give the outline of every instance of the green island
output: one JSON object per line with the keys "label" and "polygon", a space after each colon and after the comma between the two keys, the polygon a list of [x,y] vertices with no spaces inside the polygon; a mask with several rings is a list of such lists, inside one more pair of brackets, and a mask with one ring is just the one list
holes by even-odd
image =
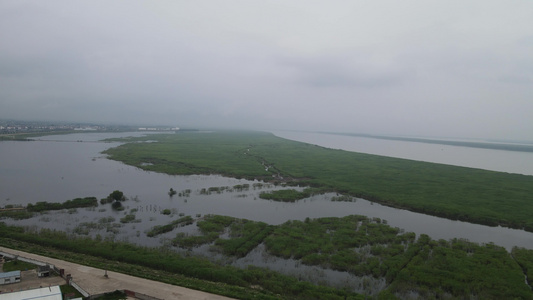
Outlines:
{"label": "green island", "polygon": [[180,226],[188,225],[192,224],[193,220],[192,217],[188,216],[184,216],[165,225],[160,225],[154,226],[151,230],[147,232],[147,236],[150,237],[154,237],[161,234],[172,231],[173,230],[177,227]]}
{"label": "green island", "polygon": [[0,219],[4,218],[23,219],[27,219],[33,217],[35,213],[39,213],[47,211],[67,209],[73,210],[80,208],[94,207],[98,206],[98,202],[97,198],[93,197],[86,197],[82,198],[77,198],[60,203],[51,203],[44,201],[38,202],[34,204],[29,204],[25,207],[17,207],[7,206],[0,210]]}
{"label": "green island", "polygon": [[95,207],[99,204],[97,198],[93,197],[86,197],[84,198],[78,198],[66,201],[62,203],[50,203],[45,201],[43,202],[38,202],[35,204],[28,204],[26,209],[31,212],[39,212],[53,210],[71,209],[76,208],[91,207]]}
{"label": "green island", "polygon": [[298,191],[294,189],[288,189],[276,190],[269,192],[261,192],[258,196],[262,199],[278,201],[287,202],[295,202],[302,199],[307,198],[313,195],[312,189],[307,188],[303,191]]}
{"label": "green island", "polygon": [[[127,143],[106,151],[110,158],[147,170],[178,175],[205,174],[219,174],[231,177],[253,179],[311,187],[369,200],[390,206],[441,217],[492,226],[499,225],[533,232],[533,206],[529,205],[533,200],[533,176],[498,172],[402,159],[330,149],[303,143],[286,140],[269,133],[219,131],[221,132],[164,134],[120,140]],[[147,140],[154,141],[150,143],[134,143]]]}

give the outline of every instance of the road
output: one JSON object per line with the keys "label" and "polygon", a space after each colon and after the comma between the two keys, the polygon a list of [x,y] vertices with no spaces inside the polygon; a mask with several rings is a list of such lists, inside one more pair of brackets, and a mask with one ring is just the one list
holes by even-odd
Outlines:
{"label": "road", "polygon": [[32,259],[54,265],[61,269],[65,269],[65,274],[71,274],[75,282],[87,292],[92,295],[100,294],[110,292],[117,290],[128,290],[143,294],[160,299],[168,300],[179,299],[204,300],[213,300],[232,299],[226,297],[159,282],[114,272],[107,271],[108,278],[105,277],[105,270],[94,268],[70,262],[34,254],[11,249],[0,246],[0,251],[23,257]]}

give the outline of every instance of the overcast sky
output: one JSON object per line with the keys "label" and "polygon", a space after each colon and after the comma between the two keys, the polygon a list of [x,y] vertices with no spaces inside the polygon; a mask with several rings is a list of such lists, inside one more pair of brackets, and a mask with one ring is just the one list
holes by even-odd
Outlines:
{"label": "overcast sky", "polygon": [[277,1],[225,0],[201,1],[40,1],[2,0],[0,4],[0,118],[152,125],[169,125],[181,127],[234,127],[270,130],[283,129],[333,131],[360,133],[455,137],[498,138],[533,140],[533,1],[501,0],[444,1],[418,0]]}

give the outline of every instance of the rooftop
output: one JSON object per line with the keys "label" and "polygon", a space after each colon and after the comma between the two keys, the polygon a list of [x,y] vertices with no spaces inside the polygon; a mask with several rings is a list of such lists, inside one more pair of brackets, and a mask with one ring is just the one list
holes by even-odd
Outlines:
{"label": "rooftop", "polygon": [[47,287],[30,290],[26,290],[17,292],[7,293],[1,294],[1,299],[4,300],[58,300],[62,300],[62,294],[59,286],[50,286],[52,287]]}
{"label": "rooftop", "polygon": [[21,271],[10,271],[12,272],[8,272],[0,273],[0,278],[7,278],[11,277],[16,276],[20,277]]}

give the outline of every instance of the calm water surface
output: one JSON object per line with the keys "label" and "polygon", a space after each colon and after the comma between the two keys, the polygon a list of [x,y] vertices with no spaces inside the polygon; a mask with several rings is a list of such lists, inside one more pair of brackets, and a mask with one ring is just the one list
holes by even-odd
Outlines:
{"label": "calm water surface", "polygon": [[[112,211],[109,205],[91,209],[78,209],[69,213],[65,211],[51,212],[26,220],[16,221],[4,218],[5,223],[58,229],[75,232],[86,223],[103,223],[102,218],[112,217],[119,226],[110,231],[109,227],[103,226],[93,233],[150,246],[158,246],[166,240],[175,237],[176,231],[154,238],[148,238],[144,233],[154,226],[166,224],[180,215],[202,216],[206,214],[217,214],[266,222],[270,224],[280,224],[288,220],[324,217],[340,217],[353,214],[358,214],[387,220],[389,225],[420,234],[427,234],[435,239],[465,238],[475,242],[486,243],[493,242],[509,249],[515,245],[533,249],[533,234],[520,230],[478,225],[444,219],[387,207],[361,199],[354,202],[331,202],[332,194],[314,196],[295,203],[289,203],[261,200],[258,196],[261,191],[274,189],[274,186],[252,187],[260,182],[213,176],[173,176],[146,171],[106,159],[100,152],[119,144],[98,142],[104,138],[122,136],[126,134],[81,133],[77,134],[44,137],[32,142],[0,141],[0,207],[10,204],[25,204],[39,201],[60,202],[79,197],[94,196],[99,199],[118,189],[131,199],[125,202],[126,210],[121,212]],[[205,195],[200,193],[200,189],[212,187],[229,187],[245,183],[250,184],[250,189],[241,191],[227,191]],[[186,197],[169,197],[167,193],[171,187],[179,192],[190,188],[191,194]],[[136,222],[123,224],[118,221],[129,213],[135,214]],[[162,209],[171,209],[172,215],[161,215]],[[195,230],[190,226],[181,230]],[[130,133],[129,135],[139,135],[142,133]]]}

